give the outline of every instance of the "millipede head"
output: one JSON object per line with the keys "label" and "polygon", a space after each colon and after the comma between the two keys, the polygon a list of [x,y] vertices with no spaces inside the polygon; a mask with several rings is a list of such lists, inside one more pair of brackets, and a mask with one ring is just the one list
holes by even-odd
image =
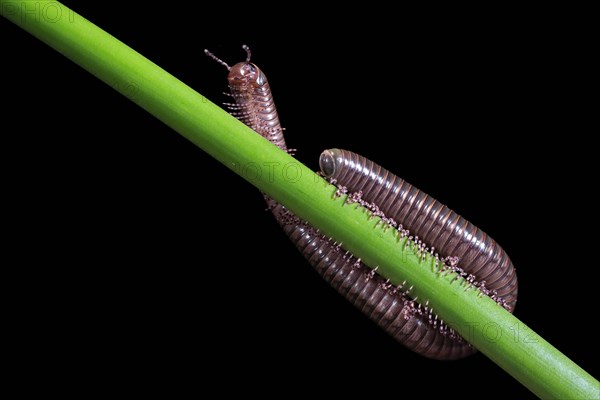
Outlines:
{"label": "millipede head", "polygon": [[343,162],[342,154],[339,149],[329,149],[322,152],[319,159],[319,163],[322,174],[328,177],[334,176],[337,170],[339,165]]}
{"label": "millipede head", "polygon": [[246,52],[247,55],[245,61],[237,63],[229,69],[228,79],[230,87],[244,88],[250,86],[263,86],[267,81],[265,76],[259,68],[254,64],[250,62],[251,56],[250,48],[246,45],[241,46]]}

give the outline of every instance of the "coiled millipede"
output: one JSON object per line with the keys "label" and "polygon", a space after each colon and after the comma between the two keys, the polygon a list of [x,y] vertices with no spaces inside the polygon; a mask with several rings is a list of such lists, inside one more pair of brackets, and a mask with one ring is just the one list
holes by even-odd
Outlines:
{"label": "coiled millipede", "polygon": [[[350,193],[350,198],[366,205],[374,205],[378,216],[416,242],[418,247],[429,252],[437,251],[440,260],[510,311],[514,310],[517,297],[517,280],[514,267],[503,249],[485,233],[439,202],[366,158],[345,150],[332,149],[322,152],[320,159],[320,166],[323,174],[338,185],[339,192]],[[463,358],[475,352],[474,348],[447,326],[439,322],[434,312],[425,305],[419,305],[400,290],[388,284],[386,280],[331,240],[294,215],[283,206],[265,196],[273,215],[295,245],[314,268],[329,284],[389,334],[410,349],[428,358],[447,360]],[[229,87],[235,103],[226,104],[234,115],[259,134],[286,151],[286,145],[268,81],[262,71],[250,61],[251,55],[249,48],[244,45],[247,56],[246,60],[231,67],[205,49],[206,54],[227,68]]]}

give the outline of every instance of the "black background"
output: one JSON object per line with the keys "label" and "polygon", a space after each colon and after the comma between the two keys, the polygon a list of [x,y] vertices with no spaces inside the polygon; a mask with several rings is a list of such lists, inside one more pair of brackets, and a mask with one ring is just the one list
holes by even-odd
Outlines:
{"label": "black background", "polygon": [[[40,342],[59,343],[68,355],[73,348],[80,363],[102,365],[110,372],[105,384],[126,378],[133,386],[263,394],[309,393],[399,395],[408,390],[425,395],[447,394],[477,399],[486,393],[472,387],[476,380],[498,397],[533,398],[530,392],[481,354],[456,362],[437,362],[418,357],[393,341],[327,286],[293,247],[268,213],[257,190],[114,90],[19,28],[1,19],[4,180],[7,246],[16,256],[15,270],[26,273],[15,281],[21,302],[31,305],[31,318],[41,322]],[[588,325],[594,305],[596,283],[587,276],[596,266],[593,247],[583,233],[594,205],[591,148],[584,122],[589,110],[576,92],[581,85],[580,59],[560,19],[550,21],[537,14],[480,11],[476,18],[459,10],[406,11],[386,18],[387,10],[346,9],[328,16],[323,10],[281,10],[273,21],[255,3],[199,13],[182,5],[119,5],[115,10],[100,2],[63,2],[215,102],[225,102],[226,70],[202,54],[205,47],[232,64],[246,57],[240,45],[250,45],[254,61],[268,76],[290,147],[299,149],[296,158],[316,170],[319,152],[331,146],[353,150],[385,166],[448,205],[487,232],[507,250],[518,270],[520,290],[516,316],[589,372],[598,377],[591,350],[598,335]]]}

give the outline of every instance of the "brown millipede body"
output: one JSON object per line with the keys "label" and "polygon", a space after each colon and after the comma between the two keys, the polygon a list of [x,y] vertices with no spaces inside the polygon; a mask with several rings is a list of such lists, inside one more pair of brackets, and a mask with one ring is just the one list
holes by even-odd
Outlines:
{"label": "brown millipede body", "polygon": [[[517,291],[516,275],[508,257],[498,245],[477,228],[432,198],[368,160],[353,153],[337,149],[324,151],[320,158],[321,172],[339,185],[335,195],[350,194],[346,201],[368,204],[373,217],[379,217],[395,227],[401,236],[418,235],[410,238],[422,252],[430,251],[425,243],[435,246],[436,252],[447,258],[451,270],[460,271],[466,282],[485,281],[486,293],[502,298],[509,311],[514,308]],[[390,335],[410,349],[429,358],[447,360],[463,358],[475,352],[474,348],[439,320],[426,301],[424,306],[408,296],[413,287],[405,282],[395,287],[344,249],[342,244],[334,242],[273,200],[265,196],[271,212],[294,244],[314,268],[329,284]],[[247,53],[246,60],[231,67],[205,49],[205,53],[229,69],[228,82],[235,104],[227,104],[231,113],[259,134],[283,149],[287,149],[269,85],[265,75],[255,64],[250,63],[250,49],[246,46],[242,46]]]}
{"label": "brown millipede body", "polygon": [[346,189],[351,192],[360,192],[363,201],[377,205],[377,210],[382,212],[385,216],[399,222],[422,242],[434,247],[439,254],[455,258],[452,263],[472,280],[476,278],[479,282],[485,282],[485,287],[496,296],[504,300],[507,309],[513,310],[516,302],[518,286],[515,270],[506,252],[490,237],[481,230],[441,203],[375,163],[357,154],[345,150],[331,149],[323,152],[319,160],[322,173],[326,176],[339,182],[343,182]]}

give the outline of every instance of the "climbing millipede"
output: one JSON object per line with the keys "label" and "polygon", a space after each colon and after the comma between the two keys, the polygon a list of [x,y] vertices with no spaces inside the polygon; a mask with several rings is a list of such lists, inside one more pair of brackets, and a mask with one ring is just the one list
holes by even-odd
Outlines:
{"label": "climbing millipede", "polygon": [[[370,208],[371,212],[380,217],[389,225],[414,241],[417,248],[435,255],[439,262],[458,273],[512,313],[517,297],[517,280],[515,270],[508,256],[496,242],[475,226],[444,205],[368,159],[346,150],[330,149],[321,154],[319,162],[322,174],[338,186],[338,194],[349,194],[348,198]],[[338,245],[269,197],[265,196],[271,212],[291,240],[313,267],[329,284],[390,335],[410,349],[429,358],[447,360],[462,358],[474,353],[475,349],[445,324],[439,322],[433,310],[412,300],[406,292],[389,284],[386,280]],[[251,55],[249,48],[244,45],[247,56],[245,61],[230,66],[205,49],[206,54],[227,68],[230,94],[235,103],[227,104],[232,114],[258,133],[282,149],[288,151],[268,81],[262,71],[250,61]]]}

